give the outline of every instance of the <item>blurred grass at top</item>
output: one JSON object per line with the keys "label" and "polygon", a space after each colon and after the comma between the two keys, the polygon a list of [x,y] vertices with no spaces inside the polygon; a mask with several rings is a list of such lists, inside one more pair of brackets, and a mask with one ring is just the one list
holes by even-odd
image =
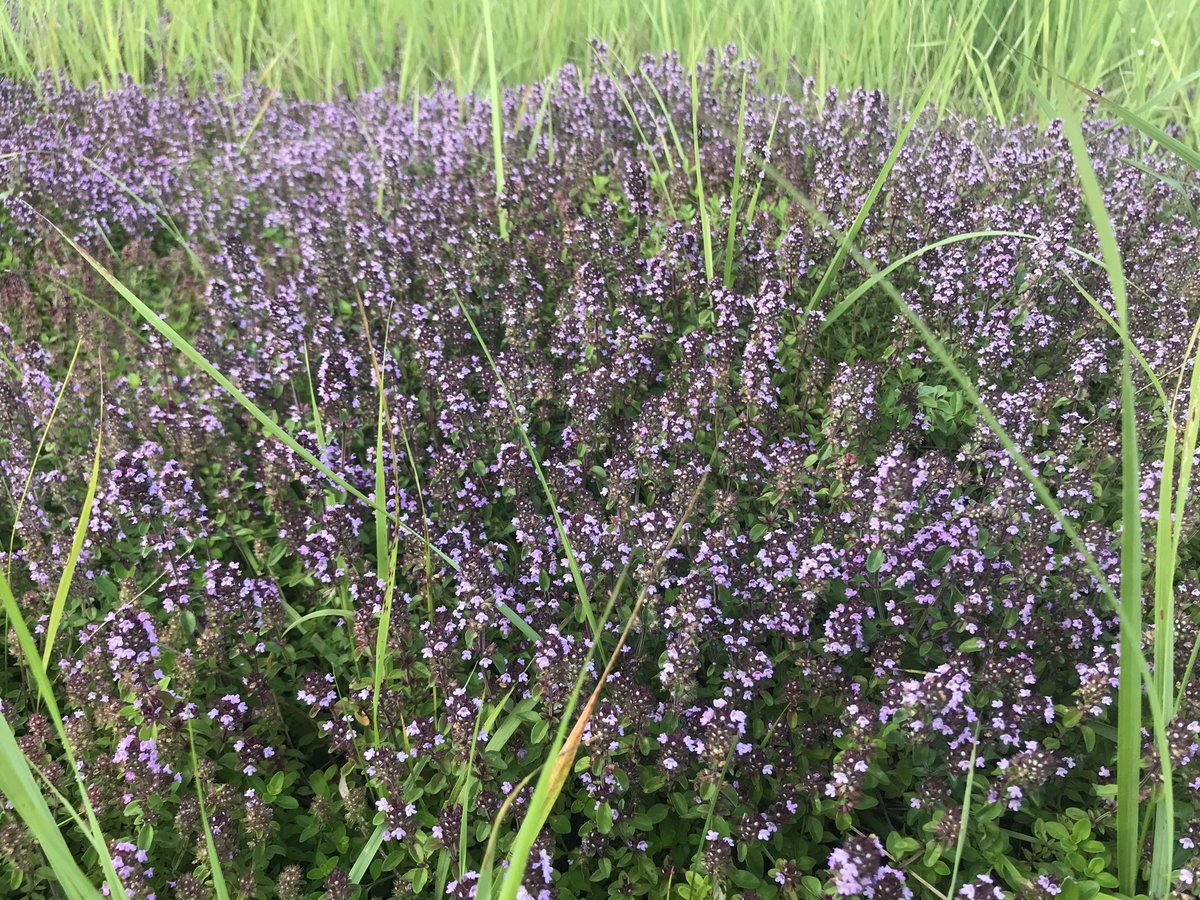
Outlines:
{"label": "blurred grass at top", "polygon": [[0,16],[0,72],[27,79],[44,70],[60,72],[75,82],[114,85],[123,73],[141,81],[185,77],[193,90],[203,90],[218,74],[236,83],[251,74],[285,91],[316,98],[397,82],[405,93],[446,78],[462,91],[486,86],[487,62],[482,23],[483,3],[490,2],[501,80],[509,84],[544,79],[569,60],[589,72],[593,61],[589,38],[604,40],[614,58],[630,65],[644,52],[678,49],[686,63],[727,42],[760,59],[767,77],[816,77],[820,86],[883,88],[902,101],[923,89],[945,53],[959,60],[950,76],[939,78],[932,100],[941,106],[1003,117],[1037,114],[1039,91],[1052,98],[1071,88],[1055,74],[1088,87],[1103,86],[1107,96],[1159,120],[1174,119],[1195,133],[1200,77],[1187,77],[1200,67],[1200,0],[671,0],[6,0],[8,16]]}

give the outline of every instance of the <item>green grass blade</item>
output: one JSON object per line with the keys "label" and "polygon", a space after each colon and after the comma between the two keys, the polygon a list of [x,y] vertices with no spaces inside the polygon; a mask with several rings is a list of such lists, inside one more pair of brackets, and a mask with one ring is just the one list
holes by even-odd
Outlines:
{"label": "green grass blade", "polygon": [[962,815],[958,831],[949,890],[945,893],[947,897],[953,897],[958,883],[958,877],[962,856],[965,849],[970,815],[978,745],[978,726],[977,726],[968,763],[968,768],[962,808]]}
{"label": "green grass blade", "polygon": [[1121,161],[1150,177],[1171,187],[1190,210],[1193,220],[1197,218],[1197,209],[1193,203],[1187,187],[1177,179],[1160,172],[1132,158],[1121,157]]}
{"label": "green grass blade", "polygon": [[[702,864],[704,847],[707,842],[707,837],[727,778],[729,765],[737,748],[732,746],[726,754],[716,780],[705,789],[711,789],[711,795],[708,799],[705,818],[699,833],[699,841],[698,846],[692,857],[694,864]],[[698,795],[699,799],[704,799],[702,793]]]}
{"label": "green grass blade", "polygon": [[[1138,660],[1144,660],[1141,643],[1142,590],[1142,567],[1139,451],[1130,354],[1123,352],[1121,363],[1122,435],[1121,620],[1128,625],[1128,632],[1122,634],[1120,645],[1120,676],[1118,693],[1117,784],[1117,865],[1121,891],[1131,896],[1136,891],[1140,854],[1138,838],[1141,758],[1142,685],[1135,671]],[[1120,326],[1126,334],[1129,330],[1129,316],[1124,271],[1120,251],[1079,123],[1072,114],[1065,117],[1064,129],[1073,153],[1084,196],[1102,251]],[[1172,808],[1170,758],[1161,759],[1164,770],[1163,789],[1165,806]],[[1165,840],[1170,844],[1171,816],[1167,817]],[[1173,678],[1171,672],[1158,672],[1160,678]]]}
{"label": "green grass blade", "polygon": [[468,756],[465,765],[461,790],[458,796],[461,814],[458,841],[458,858],[459,880],[463,878],[467,869],[467,846],[469,830],[468,825],[468,809],[472,786],[474,779],[472,775],[484,707],[482,702],[476,715]]}
{"label": "green grass blade", "polygon": [[4,39],[4,43],[8,48],[4,56],[10,63],[15,63],[21,78],[28,84],[35,85],[40,96],[41,88],[34,65],[31,61],[28,47],[14,24],[14,17],[9,15],[0,16],[0,34]]}
{"label": "green grass blade", "polygon": [[[1127,352],[1131,354],[1141,367],[1157,394],[1164,411],[1169,414],[1172,404],[1167,395],[1161,380],[1153,370],[1149,363],[1128,334],[1089,291],[1069,272],[1064,270],[1062,273],[1093,308],[1104,322],[1119,336]],[[1101,264],[1100,260],[1094,260]]]}
{"label": "green grass blade", "polygon": [[[386,508],[387,489],[385,451],[387,447],[385,440],[386,426],[388,419],[384,374],[370,336],[370,329],[365,308],[359,295],[358,305],[377,386],[377,420],[374,467],[374,522],[377,568],[382,570],[391,555],[389,551],[389,520]],[[378,577],[391,579],[391,567],[384,571],[378,571]],[[382,352],[386,352],[386,335]]]}
{"label": "green grass blade", "polygon": [[285,634],[296,628],[301,627],[311,621],[319,618],[334,617],[339,617],[346,621],[348,614],[344,608],[331,609],[325,608],[311,611],[303,616],[297,616],[284,630]]}
{"label": "green grass blade", "polygon": [[[653,95],[667,125],[667,132],[670,136],[681,165],[686,171],[688,155],[685,151],[680,137],[669,109],[657,86],[652,78],[643,76],[643,82]],[[662,133],[661,128],[656,126],[660,134],[663,143],[665,156],[669,165],[671,160],[669,148],[666,143],[666,135]]]}
{"label": "green grass blade", "polygon": [[[202,262],[167,211],[161,200],[158,205],[149,202],[132,189],[127,183],[89,156],[73,151],[65,151],[67,155],[84,163],[93,169],[114,185],[155,219],[157,223],[181,248],[187,255],[195,270],[199,273],[203,272]],[[39,153],[46,153],[50,151],[20,151],[5,155],[5,157]]]}
{"label": "green grass blade", "polygon": [[[1176,713],[1191,679],[1200,645],[1200,636],[1194,643],[1177,692],[1173,692],[1175,667],[1174,648],[1175,638],[1174,577],[1178,561],[1179,545],[1189,492],[1200,421],[1200,347],[1192,359],[1192,368],[1177,485],[1174,476],[1172,463],[1176,431],[1175,405],[1168,409],[1168,438],[1163,467],[1155,546],[1155,670],[1159,673],[1160,693],[1164,708]],[[1172,842],[1174,811],[1166,802],[1155,804],[1155,829],[1151,861],[1152,889],[1165,889],[1165,876],[1172,870],[1174,847]],[[1192,344],[1200,333],[1200,319],[1192,334]],[[1169,505],[1171,489],[1175,491],[1174,508]],[[1174,397],[1179,398],[1179,384]]]}
{"label": "green grass blade", "polygon": [[815,310],[831,288],[834,280],[840,272],[852,244],[863,227],[903,149],[921,114],[927,105],[934,88],[932,80],[897,135],[892,147],[856,216],[849,230],[846,232],[807,305],[807,311]]}
{"label": "green grass blade", "polygon": [[[542,767],[524,819],[510,848],[507,869],[498,891],[499,900],[517,900],[534,842],[544,826],[570,772],[586,725],[632,629],[647,596],[644,586],[640,591],[608,660],[584,708],[568,734],[567,728],[571,720],[582,689],[583,681],[598,645],[595,641],[589,643],[583,665],[570,694],[545,763]],[[706,478],[702,478],[694,491],[667,544],[668,549],[675,545],[704,486]],[[606,624],[621,590],[627,571],[627,567],[614,586],[602,615],[602,623]]]}
{"label": "green grass blade", "polygon": [[738,205],[740,198],[741,182],[744,166],[743,158],[747,76],[744,71],[742,77],[737,137],[735,149],[734,174],[730,195],[730,209],[724,261],[723,284],[728,289],[732,284],[733,261],[738,215]]}
{"label": "green grass blade", "polygon": [[1173,691],[1174,673],[1174,603],[1173,588],[1176,561],[1172,539],[1172,491],[1174,486],[1177,431],[1173,423],[1168,423],[1166,444],[1164,450],[1155,533],[1154,630],[1155,671],[1164,709],[1172,709],[1174,704]]}
{"label": "green grass blade", "polygon": [[[1154,669],[1161,704],[1165,710],[1174,710],[1175,634],[1174,582],[1176,558],[1171,517],[1174,482],[1177,430],[1173,419],[1168,419],[1166,444],[1164,449],[1156,523],[1154,568],[1153,645]],[[1165,841],[1170,832],[1175,810],[1164,803],[1157,803],[1154,808],[1154,836],[1151,859],[1152,882],[1151,893],[1155,897],[1166,888],[1162,873],[1170,874],[1174,847]]]}
{"label": "green grass blade", "polygon": [[[824,331],[851,309],[858,300],[896,270],[931,250],[961,242],[997,237],[1009,237],[1032,241],[1043,240],[1040,236],[1024,232],[1000,230],[989,230],[956,234],[922,246],[891,263],[866,279],[855,289],[835,305],[821,323],[819,330]],[[1069,271],[1062,270],[1063,274],[1089,303],[1105,323],[1120,337],[1128,352],[1134,356],[1155,389],[1165,409],[1170,404],[1162,383],[1144,356],[1120,325]],[[1063,248],[1072,255],[1103,267],[1103,260],[1069,245]]]}
{"label": "green grass blade", "polygon": [[535,156],[538,144],[544,124],[549,102],[553,94],[553,80],[546,80],[543,96],[535,121],[533,130],[526,154],[526,160],[532,160]]}
{"label": "green grass blade", "polygon": [[899,258],[871,275],[832,308],[820,325],[820,330],[824,331],[830,327],[852,308],[857,301],[873,288],[889,277],[893,272],[930,251],[956,243],[993,237],[1017,237],[1035,241],[1039,239],[1036,235],[1013,231],[986,230],[953,235],[925,245]]}
{"label": "green grass blade", "polygon": [[373,663],[372,723],[375,745],[380,744],[379,706],[383,683],[389,671],[388,643],[395,579],[395,565],[398,546],[389,553],[389,534],[386,502],[385,423],[388,417],[384,378],[371,338],[365,310],[359,297],[359,305],[378,390],[374,493],[375,501],[375,535],[377,576],[385,581],[384,596],[377,630]]}
{"label": "green grass blade", "polygon": [[[648,159],[656,177],[664,186],[664,197],[671,215],[675,216],[676,212],[671,193],[666,187],[666,177],[654,150],[655,146],[644,130],[630,101],[620,81],[613,72],[606,59],[600,61],[631,121],[640,141],[647,149]],[[654,123],[659,134],[667,165],[671,165],[671,152],[660,127]]]}
{"label": "green grass blade", "polygon": [[1180,682],[1180,686],[1176,696],[1176,704],[1171,713],[1177,714],[1187,686],[1190,682],[1198,655],[1200,655],[1200,633],[1195,640],[1186,665],[1183,677]]}
{"label": "green grass blade", "polygon": [[237,153],[240,157],[245,152],[246,148],[262,120],[270,105],[279,94],[279,89],[277,84],[272,89],[268,96],[261,105],[256,115],[247,130],[238,147]]}
{"label": "green grass blade", "polygon": [[68,847],[56,821],[35,781],[28,763],[19,746],[4,714],[0,711],[0,792],[25,824],[46,858],[58,883],[72,900],[97,900],[102,896],[78,866],[71,851]]}
{"label": "green grass blade", "polygon": [[699,95],[696,69],[693,65],[691,73],[692,134],[694,160],[695,185],[702,232],[703,247],[706,281],[711,284],[714,276],[714,269],[711,224],[706,203],[700,156],[699,137]]}
{"label": "green grass blade", "polygon": [[[952,74],[954,62],[969,44],[964,40],[956,42],[956,50],[945,54],[897,135],[892,147],[856,216],[849,230],[845,233],[833,258],[823,274],[814,293],[807,306],[807,311],[815,310],[831,288],[843,264],[851,246],[864,225],[919,118],[944,80]],[[967,35],[973,30],[983,10],[983,5],[977,5],[960,26],[960,35]]]}
{"label": "green grass blade", "polygon": [[[1180,455],[1180,471],[1176,494],[1171,543],[1172,551],[1178,554],[1193,468],[1194,456],[1200,431],[1200,346],[1193,358],[1188,398],[1189,398],[1182,451]],[[1200,330],[1200,319],[1196,327]]]}
{"label": "green grass blade", "polygon": [[920,99],[915,110],[901,128],[883,165],[866,195],[854,219],[828,265],[809,300],[808,311],[814,311],[829,291],[840,271],[852,243],[857,237],[881,192],[900,155],[928,100],[932,85]]}
{"label": "green grass blade", "polygon": [[[504,190],[503,133],[503,125],[502,94],[497,73],[495,45],[492,18],[492,0],[482,0],[491,108],[492,138],[497,204],[501,202]],[[507,214],[501,206],[498,210],[499,235],[506,240],[508,236]]]}
{"label": "green grass blade", "polygon": [[526,787],[533,777],[531,773],[518,782],[505,799],[492,823],[476,887],[476,896],[483,900],[488,900],[492,896],[494,872],[494,866],[498,840],[501,826],[520,792]]}
{"label": "green grass blade", "polygon": [[[583,37],[604,39],[618,61],[637,60],[643,53],[677,49],[683,66],[694,63],[703,49],[733,42],[771,68],[815,73],[819,94],[830,84],[881,86],[901,101],[948,55],[969,54],[954,66],[962,75],[939,86],[938,99],[977,104],[982,93],[996,110],[1018,111],[1038,85],[1049,83],[1040,70],[1053,64],[1087,84],[1106,84],[1135,107],[1197,55],[1196,5],[1190,0],[1120,3],[1095,9],[1080,1],[883,3],[873,0],[710,0],[706,3],[661,0],[573,3],[552,0],[493,0],[494,40],[510,70],[500,76],[524,84],[571,61],[585,79],[595,62]],[[0,71],[36,84],[35,73],[49,71],[51,79],[112,86],[121,71],[145,81],[183,79],[197,89],[221,73],[234,84],[279,62],[275,77],[284,90],[315,99],[401,82],[403,94],[451,76],[461,91],[480,87],[478,5],[392,0],[317,5],[295,0],[214,5],[196,0],[85,3],[81,0],[44,0],[40,3],[9,3],[11,14],[0,19]],[[984,34],[958,27],[977,7],[986,11]],[[1188,94],[1163,113],[1192,110],[1195,100]],[[171,13],[169,25],[155,22],[163,8]],[[43,18],[50,9],[51,21],[71,24],[50,29]]]}
{"label": "green grass blade", "polygon": [[56,592],[48,618],[42,660],[43,667],[48,668],[55,641],[65,609],[73,578],[86,536],[91,517],[99,479],[101,453],[103,441],[103,399],[101,405],[100,424],[96,437],[96,446],[91,473],[82,508],[78,518],[70,550]]}
{"label": "green grass blade", "polygon": [[210,823],[208,819],[205,800],[199,776],[199,766],[194,741],[194,733],[191,720],[187,724],[190,755],[200,818],[208,855],[214,890],[217,900],[229,900],[229,895]]}
{"label": "green grass blade", "polygon": [[356,859],[349,873],[350,884],[360,884],[362,879],[382,844],[386,827],[382,822],[375,829]]}
{"label": "green grass blade", "polygon": [[[517,900],[533,846],[552,810],[572,767],[584,729],[603,688],[604,684],[645,599],[646,593],[643,588],[607,665],[584,708],[568,732],[588,668],[595,653],[597,642],[590,642],[584,662],[565,707],[555,736],[539,774],[533,795],[529,801],[525,817],[510,847],[508,865],[498,891],[498,900]],[[602,618],[605,623],[613,608],[624,576],[611,593]],[[675,540],[682,525],[682,518],[671,543]]]}
{"label": "green grass blade", "polygon": [[389,654],[388,641],[390,634],[390,623],[393,607],[395,580],[394,573],[399,542],[393,547],[388,563],[388,572],[385,578],[385,587],[375,644],[373,680],[372,719],[376,744],[380,744],[379,721],[379,706],[383,683],[389,671]]}
{"label": "green grass blade", "polygon": [[307,343],[305,338],[303,345],[303,351],[310,403],[313,411],[314,427],[319,448],[324,451],[327,443],[316,395]]}
{"label": "green grass blade", "polygon": [[[783,106],[784,95],[780,94],[776,104],[766,142],[765,150],[768,154],[772,149],[779,116]],[[765,179],[758,177],[746,209],[746,221],[751,223],[757,210],[757,205]]]}
{"label": "green grass blade", "polygon": [[1200,169],[1200,152],[1172,136],[1160,127],[1133,110],[1127,108],[1096,92],[1079,85],[1074,85],[1099,103],[1104,110],[1113,114],[1116,118],[1139,131],[1181,159],[1193,168]]}

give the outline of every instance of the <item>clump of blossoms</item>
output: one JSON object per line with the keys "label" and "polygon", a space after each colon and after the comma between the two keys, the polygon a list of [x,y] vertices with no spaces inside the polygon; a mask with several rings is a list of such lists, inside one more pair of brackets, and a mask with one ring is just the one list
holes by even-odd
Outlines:
{"label": "clump of blossoms", "polygon": [[[958,897],[1044,896],[1114,888],[1100,864],[1114,838],[1111,810],[1093,786],[1109,781],[1117,631],[1101,587],[959,388],[878,289],[841,308],[867,275],[845,259],[809,309],[841,242],[774,180],[782,176],[840,229],[854,221],[908,115],[881,93],[791,84],[785,96],[730,47],[688,72],[673,54],[647,58],[620,76],[565,68],[554,80],[505,91],[502,101],[504,192],[497,198],[489,101],[444,89],[402,101],[394,87],[318,103],[273,94],[256,80],[195,97],[170,84],[82,88],[0,81],[0,536],[0,558],[21,612],[43,640],[99,440],[101,469],[74,581],[50,658],[72,756],[131,890],[159,897],[210,897],[216,864],[241,896],[475,896],[491,836],[503,860],[560,726],[571,727],[629,625],[521,889],[530,897],[589,897],[599,883],[636,896],[662,896],[670,885],[754,896],[934,897],[947,886],[946,864],[964,834]],[[968,372],[1114,585],[1118,578],[1120,341],[1084,297],[1113,302],[1061,128],[922,113],[859,232],[859,246],[890,278]],[[1131,129],[1092,117],[1083,125],[1130,282],[1130,336],[1153,369],[1190,378],[1189,341],[1200,304],[1195,174]],[[263,434],[245,410],[140,319],[37,215],[49,216],[172,325],[305,452]],[[19,649],[9,639],[0,700],[22,750],[64,797],[75,796],[65,747],[23,678]],[[1190,684],[1169,731],[1179,804],[1200,805],[1200,692]],[[0,809],[0,879],[32,896],[51,890],[14,812]],[[1156,496],[1165,415],[1138,371],[1142,491]],[[1177,632],[1190,645],[1200,622],[1196,586],[1180,581]],[[685,161],[652,136],[691,131],[695,109],[698,152]],[[1178,891],[1191,891],[1195,835],[1180,841]],[[1188,511],[1179,573],[1195,569]],[[697,175],[712,208],[697,210]]]}
{"label": "clump of blossoms", "polygon": [[871,898],[910,898],[914,895],[905,884],[906,879],[903,873],[889,865],[883,864],[883,847],[875,836],[853,836],[831,854],[827,864],[830,871],[831,889],[835,895]]}

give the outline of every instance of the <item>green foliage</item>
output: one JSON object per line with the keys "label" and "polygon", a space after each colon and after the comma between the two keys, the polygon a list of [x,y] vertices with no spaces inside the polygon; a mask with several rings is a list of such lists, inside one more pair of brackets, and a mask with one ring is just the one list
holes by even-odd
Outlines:
{"label": "green foliage", "polygon": [[[788,846],[789,860],[773,858],[761,845],[742,841],[729,868],[714,878],[697,858],[696,834],[736,835],[742,817],[753,813],[755,786],[727,784],[725,771],[716,765],[700,783],[672,784],[662,771],[648,765],[613,775],[623,793],[634,783],[650,799],[629,816],[617,821],[608,802],[594,803],[583,793],[561,801],[556,778],[572,773],[600,780],[610,773],[568,730],[583,725],[593,705],[574,719],[583,676],[573,686],[559,718],[548,718],[534,696],[484,697],[470,724],[469,754],[457,774],[424,759],[416,763],[404,785],[406,796],[447,798],[443,819],[460,827],[455,840],[434,835],[435,817],[424,811],[415,820],[416,834],[401,849],[385,840],[384,812],[364,818],[365,795],[372,789],[364,773],[353,765],[313,765],[324,756],[310,724],[287,698],[276,712],[294,740],[292,765],[269,778],[247,775],[246,780],[273,810],[296,810],[272,841],[254,849],[254,864],[263,866],[303,845],[310,854],[305,875],[315,883],[336,870],[348,871],[352,885],[372,885],[397,879],[414,893],[443,895],[448,882],[480,862],[482,896],[516,896],[516,878],[506,880],[494,860],[508,854],[510,872],[528,866],[540,830],[596,841],[607,849],[587,865],[562,871],[557,885],[565,898],[616,894],[696,900],[729,896],[734,890],[767,898],[819,898],[834,893],[825,879],[809,874],[782,891],[775,877],[788,862],[806,874],[826,867],[825,845],[854,827],[854,819],[821,795],[806,801],[800,817],[804,836]],[[1154,862],[1150,870],[1153,896],[1163,896],[1170,875],[1175,809],[1168,776],[1165,786],[1140,797],[1141,729],[1146,724],[1164,757],[1164,724],[1173,710],[1176,686],[1154,678],[1140,648],[1142,542],[1135,528],[1127,528],[1120,605],[1122,643],[1122,713],[1117,728],[1081,723],[1077,709],[1057,707],[1057,735],[1046,746],[1069,754],[1110,747],[1118,760],[1118,788],[1108,791],[1074,781],[1061,789],[1076,804],[1058,816],[1032,803],[1013,816],[989,794],[996,786],[996,777],[976,772],[972,751],[961,796],[958,828],[944,832],[931,822],[922,832],[905,804],[921,790],[919,773],[933,763],[930,751],[900,730],[902,713],[871,739],[888,766],[872,760],[861,780],[867,795],[857,808],[875,822],[896,826],[882,835],[888,858],[934,897],[958,888],[962,872],[994,871],[1010,884],[1024,884],[1028,872],[1016,862],[1018,845],[1063,879],[1062,898],[1133,896],[1138,888],[1142,838],[1153,813]],[[970,449],[978,421],[984,421],[1074,542],[1086,565],[1107,583],[1031,461],[1022,456],[972,384],[969,368],[905,301],[889,277],[930,249],[1013,232],[977,232],[953,236],[892,261],[882,270],[855,246],[857,232],[884,191],[889,170],[905,146],[905,128],[846,233],[827,227],[836,244],[809,306],[825,298],[832,307],[819,330],[821,349],[842,360],[893,360],[887,379],[880,385],[879,415],[859,438],[865,446],[907,428],[920,416],[924,426],[923,440],[939,449]],[[374,497],[304,448],[283,425],[241,391],[143,300],[140,285],[107,269],[78,243],[70,243],[114,292],[199,369],[225,388],[258,426],[324,473],[335,485],[362,500],[374,511],[374,546],[386,582],[374,650],[357,650],[328,620],[352,619],[344,585],[326,596],[333,605],[302,614],[288,606],[289,628],[309,638],[305,651],[324,655],[347,675],[351,688],[373,695],[358,712],[372,743],[382,744],[381,697],[388,685],[415,683],[420,691],[426,673],[416,662],[409,671],[395,671],[388,642],[401,533],[419,543],[427,571],[438,553],[426,535],[400,522],[379,499],[387,494],[386,448],[395,459],[398,436],[392,432],[375,346],[369,346],[379,391],[370,441],[374,445]],[[1098,514],[1139,522],[1133,364],[1150,369],[1130,340],[1121,262],[1077,126],[1069,126],[1091,212],[1100,233],[1103,259],[1066,249],[1104,267],[1116,298],[1115,317],[1078,285],[1108,327],[1124,340],[1121,382],[1126,450],[1119,492],[1099,492]],[[725,232],[723,281],[728,286],[737,278],[733,264],[739,214],[751,217],[759,189],[747,203],[742,195],[742,170],[750,155],[738,130],[735,177],[728,206],[704,193],[695,103],[690,156],[672,133],[691,191],[682,191],[679,211],[702,227],[706,277],[711,284],[719,252],[711,236]],[[466,305],[457,300],[503,393],[551,511],[579,602],[575,625],[595,639],[584,662],[590,662],[607,628],[618,590],[601,613],[595,608],[533,445],[553,427],[544,420],[527,425]],[[0,720],[0,754],[13,762],[0,786],[42,846],[69,895],[90,897],[61,855],[65,845],[5,720]],[[1183,434],[1177,434],[1172,408],[1155,536],[1159,558],[1176,559],[1180,551],[1182,525],[1171,526],[1173,514],[1181,522],[1196,442],[1198,418],[1189,406]],[[196,754],[227,772],[237,772],[237,761],[205,723],[187,724],[193,781],[179,792],[195,793],[209,860],[205,874],[218,898],[229,896],[209,813],[215,812]],[[234,507],[215,513],[231,536],[229,552],[286,589],[312,586],[286,556],[286,544],[271,543],[255,530],[250,514]],[[805,468],[828,467],[837,461],[831,439],[840,424],[834,411],[813,405],[798,384],[780,389],[787,411],[822,437]],[[52,648],[95,491],[101,447],[98,446],[78,532],[66,562],[65,585],[51,608],[48,634],[41,660],[26,659],[47,702],[53,701],[44,666]],[[777,523],[792,515],[785,489],[738,499],[746,514],[737,520],[750,543],[761,543]],[[987,648],[986,637],[939,622],[934,631],[937,640],[913,641],[913,650],[930,669],[946,660],[950,650],[976,655]],[[1159,563],[1155,573],[1155,622],[1168,637],[1155,642],[1155,670],[1171,670],[1173,661],[1173,569]],[[529,763],[494,817],[477,813],[482,788],[477,771],[510,772],[513,745]],[[612,203],[624,222],[640,225],[621,191],[606,175],[596,175],[577,198],[582,211]],[[956,45],[999,113],[1003,67],[995,67],[973,44]],[[892,359],[893,306],[930,348],[926,359]],[[333,45],[319,75],[293,61],[276,67],[307,89],[331,89],[338,71]],[[866,593],[877,603],[888,574],[888,555],[878,547],[865,553]],[[799,727],[803,722],[791,709],[775,721],[755,720],[748,727],[746,743],[763,747],[777,726]],[[794,320],[783,332],[780,353],[783,369],[800,369],[803,353]],[[714,327],[714,318],[702,303],[678,312],[684,331]],[[281,671],[296,649],[272,642],[264,648],[268,674]],[[171,841],[155,834],[149,810],[132,805],[127,814],[145,840]],[[498,95],[491,1],[484,8],[488,16],[487,60],[491,95]],[[499,115],[493,118],[496,194],[504,193]],[[299,385],[312,399],[312,417],[320,445],[337,421],[322,424],[313,385]],[[1047,13],[1042,33],[1081,25],[1069,6],[1052,20]],[[952,80],[944,72],[925,86],[922,98],[948,97]],[[99,828],[74,816],[93,849],[103,859]],[[848,314],[856,303],[881,290],[892,303]],[[119,598],[119,586],[105,577],[96,578],[96,590],[107,602]],[[986,556],[999,552],[993,532],[979,528],[979,550]],[[510,623],[535,641],[538,636],[522,618],[498,603]],[[666,39],[679,32],[671,14],[654,19]],[[719,431],[697,439],[698,450],[715,455]],[[787,200],[776,200],[765,212],[782,222],[787,219]],[[298,13],[297,21],[314,25],[338,13]],[[642,599],[620,609],[630,626],[638,620]],[[936,572],[950,554],[948,546],[931,553],[930,570]],[[512,809],[520,789],[533,783],[533,794],[517,813]],[[654,250],[662,232],[650,228],[637,238]],[[1162,407],[1177,402],[1150,373]],[[229,660],[239,677],[253,674],[246,659]],[[1020,70],[1034,91],[1040,78],[1037,68]],[[406,55],[402,61],[411,84],[421,77]],[[851,748],[843,735],[833,739],[836,755]],[[610,477],[601,464],[589,470],[603,484]],[[1049,65],[1067,62],[1048,50],[1040,56]],[[11,595],[5,597],[6,613],[21,616]],[[436,688],[431,691],[434,724],[440,710]],[[977,8],[977,21],[991,22],[985,5]],[[438,38],[404,38],[404,46],[414,53],[416,41]],[[877,53],[884,46],[881,35],[866,45]],[[1117,816],[1106,816],[1103,807],[1116,799]],[[1172,493],[1172,472],[1180,466],[1179,487]],[[844,599],[844,586],[831,588],[833,600]],[[484,475],[487,465],[476,459],[472,472]],[[1198,376],[1194,369],[1191,398],[1198,398]],[[28,629],[19,642],[29,658]],[[431,625],[434,587],[427,585]],[[270,29],[267,10],[256,28]],[[1189,32],[1178,28],[1177,40],[1186,44]],[[660,869],[650,858],[674,862]],[[668,729],[678,708],[666,711]],[[715,589],[717,605],[730,599]],[[671,153],[667,136],[661,136],[663,151]],[[647,853],[635,842],[645,836]]]}
{"label": "green foliage", "polygon": [[[491,70],[489,44],[501,50],[494,67],[509,84],[542,79],[570,61],[589,71],[595,63],[587,38],[604,40],[622,66],[634,65],[640,53],[678,48],[687,63],[730,41],[763,61],[768,73],[782,80],[814,74],[821,90],[831,85],[880,87],[909,102],[924,89],[947,57],[955,57],[952,78],[939,82],[931,102],[943,106],[966,101],[1002,120],[1036,109],[1033,92],[1067,96],[1055,73],[1088,88],[1104,86],[1108,96],[1148,122],[1160,123],[1167,114],[1195,123],[1196,96],[1179,88],[1200,55],[1200,6],[1196,0],[1046,0],[1042,2],[939,0],[915,4],[904,0],[801,0],[676,0],[672,2],[527,0],[463,0],[341,0],[335,3],[284,0],[221,4],[204,0],[45,0],[12,5],[12,19],[0,16],[0,71],[26,78],[45,70],[112,86],[126,73],[138,80],[185,77],[193,88],[203,89],[217,74],[236,81],[247,75],[308,96],[329,96],[344,88],[355,92],[397,80],[402,95],[447,78],[461,91],[486,86]],[[485,42],[479,28],[483,12],[493,25]]]}

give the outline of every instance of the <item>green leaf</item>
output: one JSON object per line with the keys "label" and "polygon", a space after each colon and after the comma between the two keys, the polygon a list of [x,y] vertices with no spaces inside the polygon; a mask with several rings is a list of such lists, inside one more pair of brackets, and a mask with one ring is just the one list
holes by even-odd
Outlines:
{"label": "green leaf", "polygon": [[410,874],[410,880],[413,887],[413,893],[419,896],[429,879],[429,873],[428,869],[422,868],[413,870]]}
{"label": "green leaf", "polygon": [[1091,833],[1091,829],[1090,822],[1086,819],[1080,819],[1072,826],[1071,833],[1071,837],[1077,844],[1087,840]]}
{"label": "green leaf", "polygon": [[761,885],[761,879],[750,872],[738,869],[734,869],[729,872],[729,878],[733,884],[740,888],[747,889],[753,889]]}

